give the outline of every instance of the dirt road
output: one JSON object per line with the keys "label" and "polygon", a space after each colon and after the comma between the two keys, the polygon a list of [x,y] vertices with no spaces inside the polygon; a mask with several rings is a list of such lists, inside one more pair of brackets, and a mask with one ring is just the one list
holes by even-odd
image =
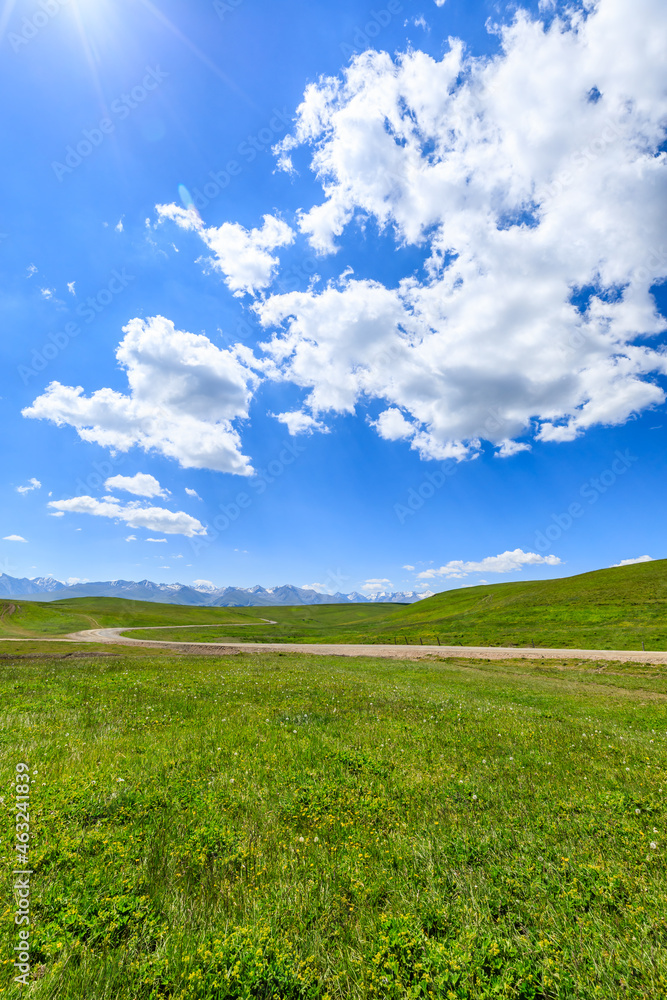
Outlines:
{"label": "dirt road", "polygon": [[198,643],[135,639],[123,634],[134,630],[127,628],[104,628],[76,632],[67,636],[67,640],[81,642],[112,643],[118,645],[142,645],[148,647],[221,654],[238,650],[250,652],[290,652],[316,655],[369,656],[402,659],[416,659],[434,656],[496,660],[521,658],[528,659],[565,659],[645,663],[654,665],[667,664],[667,652],[493,647],[437,646],[358,644],[258,643],[226,642]]}

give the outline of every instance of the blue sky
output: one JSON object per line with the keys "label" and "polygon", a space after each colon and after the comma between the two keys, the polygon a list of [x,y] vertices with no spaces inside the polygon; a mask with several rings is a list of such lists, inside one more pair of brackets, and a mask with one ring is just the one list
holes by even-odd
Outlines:
{"label": "blue sky", "polygon": [[664,476],[667,275],[664,51],[667,15],[658,0],[604,0],[566,11],[551,3],[512,5],[457,0],[367,4],[253,0],[207,3],[3,0],[0,78],[7,99],[0,114],[4,177],[0,237],[4,449],[0,569],[12,575],[276,585],[288,582],[334,591],[428,589],[577,573],[665,551]]}

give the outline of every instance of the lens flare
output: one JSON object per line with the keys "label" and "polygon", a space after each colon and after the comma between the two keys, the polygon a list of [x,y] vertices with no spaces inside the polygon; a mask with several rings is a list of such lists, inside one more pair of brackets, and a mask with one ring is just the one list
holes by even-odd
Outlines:
{"label": "lens flare", "polygon": [[186,210],[196,210],[192,196],[184,184],[178,184],[178,190],[179,196],[183,205]]}

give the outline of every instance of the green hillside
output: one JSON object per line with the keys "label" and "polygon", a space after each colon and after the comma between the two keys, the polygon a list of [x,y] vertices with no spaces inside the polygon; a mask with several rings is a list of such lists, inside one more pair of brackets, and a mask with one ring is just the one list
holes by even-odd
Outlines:
{"label": "green hillside", "polygon": [[13,637],[60,636],[73,631],[100,627],[179,625],[203,624],[221,622],[259,622],[265,609],[202,608],[134,601],[115,598],[84,597],[54,602],[27,602],[11,600],[0,601],[0,636]]}
{"label": "green hillside", "polygon": [[[271,609],[271,616],[280,622],[272,627],[191,631],[187,638],[192,641],[211,641],[224,638],[269,641],[408,643],[479,645],[530,646],[599,649],[636,649],[667,650],[667,559],[606,570],[556,580],[507,583],[448,591],[409,606],[382,605],[353,607],[329,606],[325,608]],[[151,634],[153,638],[183,639],[183,635],[175,630]]]}
{"label": "green hillside", "polygon": [[[564,579],[507,583],[447,591],[412,605],[332,605],[264,608],[197,608],[109,598],[83,598],[47,603],[0,601],[0,636],[19,637],[55,636],[93,627],[166,627],[158,632],[133,633],[134,637],[198,642],[222,640],[288,642],[437,643],[443,644],[524,646],[599,649],[636,649],[667,650],[667,559],[653,562],[597,571]],[[206,626],[182,631],[168,626]],[[264,624],[266,617],[276,621],[275,625]]]}
{"label": "green hillside", "polygon": [[640,648],[643,640],[647,649],[667,650],[667,559],[653,562],[597,571],[564,579],[500,584],[446,592],[405,608],[386,625],[385,635],[399,622],[409,629],[408,636],[440,636],[441,641],[470,645],[485,644],[527,646],[533,644],[542,646],[621,649]]}
{"label": "green hillside", "polygon": [[[253,627],[253,636],[274,627],[263,624],[267,618],[276,621],[289,630],[314,629],[318,635],[343,627],[386,617],[389,605],[338,605],[240,608],[194,607],[102,597],[83,597],[55,602],[26,602],[7,599],[0,601],[0,637],[35,638],[42,636],[61,636],[70,632],[100,627],[151,627],[173,625],[179,626],[243,625],[240,635],[246,636],[247,626]],[[179,632],[178,640],[186,638],[183,632]]]}

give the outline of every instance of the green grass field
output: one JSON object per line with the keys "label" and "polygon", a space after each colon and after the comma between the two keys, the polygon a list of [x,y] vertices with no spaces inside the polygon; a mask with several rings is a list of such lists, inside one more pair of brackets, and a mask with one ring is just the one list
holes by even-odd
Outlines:
{"label": "green grass field", "polygon": [[16,764],[25,761],[31,772],[33,983],[25,990],[13,984],[14,908],[10,890],[0,920],[0,989],[7,1000],[159,1000],[425,998],[547,1000],[657,1000],[667,995],[667,940],[664,791],[667,784],[667,670],[636,665],[438,660],[414,662],[277,654],[190,657],[137,648],[121,652],[5,642],[0,669],[0,754],[3,777],[1,848],[9,891],[14,832],[10,790]]}
{"label": "green grass field", "polygon": [[[195,642],[222,640],[265,642],[415,643],[477,645],[630,650],[667,650],[667,559],[556,580],[499,584],[444,592],[413,605],[333,605],[263,608],[198,608],[105,598],[80,598],[52,603],[0,602],[0,636],[31,637],[62,635],[72,631],[99,626],[165,626],[165,631],[135,632],[133,637]],[[168,629],[167,625],[207,626],[182,632]],[[265,625],[261,619],[274,619],[277,625]]]}

